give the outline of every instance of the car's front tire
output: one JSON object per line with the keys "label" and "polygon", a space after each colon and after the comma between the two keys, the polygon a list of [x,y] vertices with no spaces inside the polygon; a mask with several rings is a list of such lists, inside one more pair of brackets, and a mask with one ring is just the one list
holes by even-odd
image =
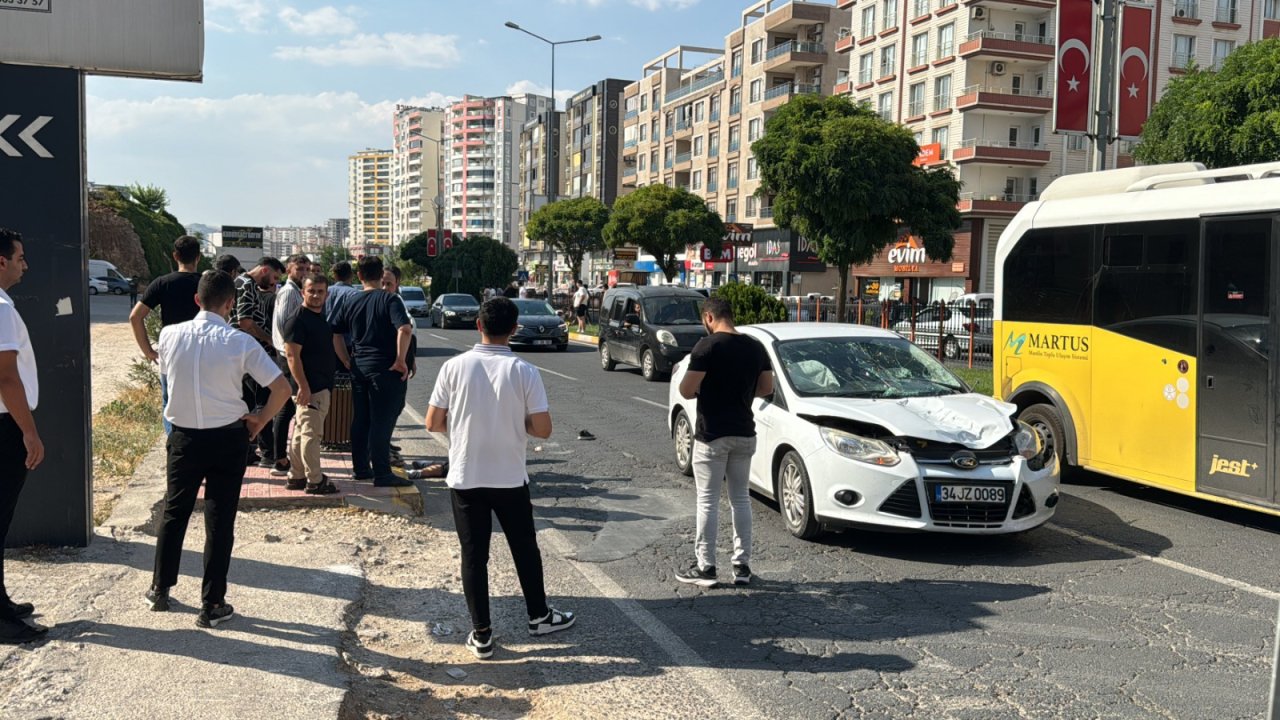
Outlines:
{"label": "car's front tire", "polygon": [[648,348],[644,348],[641,357],[641,370],[642,376],[646,381],[653,382],[660,379],[660,374],[657,369],[655,357],[652,350]]}
{"label": "car's front tire", "polygon": [[99,294],[99,292],[96,287],[93,286],[89,286],[89,294],[91,295],[95,295]]}
{"label": "car's front tire", "polygon": [[674,448],[677,467],[684,476],[693,476],[692,458],[694,429],[688,415],[684,410],[680,410],[674,422],[673,435]]}
{"label": "car's front tire", "polygon": [[123,295],[124,291],[120,288],[119,287],[115,287],[111,289],[111,294],[118,295]]}
{"label": "car's front tire", "polygon": [[612,371],[616,369],[617,363],[612,358],[607,343],[601,340],[599,353],[601,366],[604,371]]}
{"label": "car's front tire", "polygon": [[803,461],[795,451],[788,451],[779,465],[777,473],[777,496],[780,509],[787,529],[796,538],[808,540],[817,537],[823,529],[814,516],[811,485]]}

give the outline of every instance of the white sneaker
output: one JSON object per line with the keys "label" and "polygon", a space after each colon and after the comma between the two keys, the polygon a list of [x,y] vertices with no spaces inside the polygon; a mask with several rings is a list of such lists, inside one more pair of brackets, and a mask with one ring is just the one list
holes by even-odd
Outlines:
{"label": "white sneaker", "polygon": [[529,620],[529,634],[535,636],[548,634],[567,629],[574,624],[576,617],[572,612],[558,610],[551,608],[546,616],[538,619]]}

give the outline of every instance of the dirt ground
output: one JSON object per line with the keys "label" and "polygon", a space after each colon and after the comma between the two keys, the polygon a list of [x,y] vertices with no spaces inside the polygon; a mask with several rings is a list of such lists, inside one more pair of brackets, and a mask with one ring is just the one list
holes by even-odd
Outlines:
{"label": "dirt ground", "polygon": [[141,356],[133,338],[130,324],[118,323],[92,323],[90,328],[91,350],[92,412],[96,414],[99,409],[114,399],[122,385],[127,382],[130,364]]}

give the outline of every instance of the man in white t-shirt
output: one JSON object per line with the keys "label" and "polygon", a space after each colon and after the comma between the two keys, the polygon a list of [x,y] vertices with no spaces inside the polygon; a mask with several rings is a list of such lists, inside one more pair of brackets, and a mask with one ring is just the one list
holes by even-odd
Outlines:
{"label": "man in white t-shirt", "polygon": [[589,293],[586,288],[579,279],[576,283],[577,287],[572,299],[579,332],[586,333],[586,322],[589,299]]}
{"label": "man in white t-shirt", "polygon": [[488,564],[493,515],[497,516],[506,537],[526,602],[530,635],[542,635],[569,628],[575,621],[574,615],[547,606],[540,552],[534,527],[526,464],[527,437],[548,438],[553,430],[546,393],[537,369],[512,353],[507,343],[517,324],[518,310],[509,298],[494,298],[483,304],[476,324],[482,340],[469,351],[447,361],[440,370],[430,400],[426,420],[429,431],[448,432],[450,469],[445,481],[450,488],[455,524],[461,547],[461,577],[473,627],[465,645],[481,660],[493,656],[493,642],[488,593]]}

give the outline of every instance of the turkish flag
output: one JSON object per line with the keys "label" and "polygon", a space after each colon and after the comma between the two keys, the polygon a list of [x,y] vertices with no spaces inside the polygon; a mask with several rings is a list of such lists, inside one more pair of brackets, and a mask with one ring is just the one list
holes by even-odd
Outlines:
{"label": "turkish flag", "polygon": [[1154,10],[1151,6],[1125,4],[1121,12],[1120,53],[1118,64],[1119,72],[1117,95],[1117,116],[1116,135],[1127,138],[1138,138],[1149,114],[1151,103],[1151,88],[1153,79],[1150,67]]}
{"label": "turkish flag", "polygon": [[1090,0],[1058,0],[1058,41],[1056,57],[1056,82],[1054,122],[1055,133],[1088,133],[1090,124],[1091,75],[1093,67],[1094,3]]}
{"label": "turkish flag", "polygon": [[435,230],[427,230],[427,253],[428,257],[435,257],[437,254],[437,242]]}
{"label": "turkish flag", "polygon": [[446,250],[452,249],[453,243],[452,230],[448,229],[443,230],[443,249]]}

